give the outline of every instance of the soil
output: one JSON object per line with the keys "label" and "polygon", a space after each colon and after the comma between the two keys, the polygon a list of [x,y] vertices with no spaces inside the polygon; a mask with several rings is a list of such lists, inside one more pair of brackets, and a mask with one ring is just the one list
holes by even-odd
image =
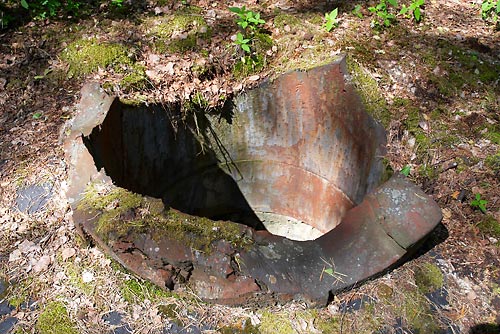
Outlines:
{"label": "soil", "polygon": [[[0,11],[12,18],[0,32],[0,289],[0,329],[20,333],[47,333],[47,328],[80,333],[201,333],[500,333],[500,34],[491,20],[481,19],[480,1],[438,0],[426,2],[420,24],[400,14],[390,27],[373,27],[374,16],[366,9],[375,2],[301,1],[276,0],[218,1],[193,0],[189,1],[146,1],[136,5],[125,1],[122,8],[108,2],[90,3],[73,12],[62,11],[49,19],[36,18],[14,2],[1,2]],[[265,307],[208,305],[188,293],[181,296],[158,289],[127,272],[76,233],[65,194],[67,178],[62,143],[66,122],[72,117],[83,81],[97,80],[110,92],[130,101],[180,102],[190,111],[190,103],[214,113],[223,100],[292,68],[306,69],[326,62],[342,51],[347,54],[353,78],[372,113],[384,124],[388,133],[388,163],[396,172],[409,165],[411,179],[438,202],[443,212],[443,222],[413,259],[373,280],[333,297],[329,306],[312,311],[300,302]],[[249,55],[233,42],[240,31],[229,7],[243,5],[260,14],[265,23],[259,31],[270,38],[273,44],[250,42],[259,62],[242,71],[240,61]],[[126,47],[121,63],[107,63],[76,71],[67,52],[81,40],[91,40],[100,45],[119,44]],[[158,31],[164,21],[172,23],[179,14],[196,17],[171,31]],[[46,325],[47,310],[62,312],[64,329]],[[324,15],[339,7],[338,26],[326,32]],[[356,5],[361,5],[362,19],[352,13]],[[132,70],[136,77],[125,79]]]}

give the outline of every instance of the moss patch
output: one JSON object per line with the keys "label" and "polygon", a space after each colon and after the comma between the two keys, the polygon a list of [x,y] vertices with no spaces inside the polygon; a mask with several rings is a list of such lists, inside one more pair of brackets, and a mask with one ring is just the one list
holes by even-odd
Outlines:
{"label": "moss patch", "polygon": [[36,323],[36,328],[40,334],[77,334],[78,332],[75,327],[75,323],[71,320],[66,309],[65,305],[61,302],[51,302],[44,308],[38,319]]}
{"label": "moss patch", "polygon": [[100,216],[96,226],[96,231],[104,240],[115,239],[126,236],[131,233],[145,233],[158,238],[168,235],[187,244],[193,249],[210,252],[215,242],[219,240],[225,240],[237,248],[246,248],[252,243],[251,239],[245,236],[243,227],[237,223],[222,221],[214,221],[207,218],[193,216],[173,210],[165,211],[162,200],[143,197],[118,187],[112,187],[108,189],[97,189],[97,185],[91,184],[87,189],[81,203],[78,207],[79,210],[87,210],[100,212]]}
{"label": "moss patch", "polygon": [[348,68],[354,84],[358,91],[367,110],[372,116],[386,127],[388,126],[391,119],[391,114],[389,110],[388,105],[378,86],[377,81],[371,76],[369,72],[356,62],[350,59],[347,59]]}
{"label": "moss patch", "polygon": [[[500,239],[500,223],[491,215],[487,215],[481,222],[477,224],[478,229],[484,234],[491,237],[498,239]],[[497,245],[500,244],[500,242],[497,242]]]}
{"label": "moss patch", "polygon": [[416,269],[414,274],[415,282],[419,290],[423,293],[429,293],[441,288],[444,280],[443,275],[440,269],[435,264],[429,263],[425,263]]}
{"label": "moss patch", "polygon": [[287,315],[278,313],[272,313],[268,311],[264,311],[262,314],[261,323],[259,327],[259,331],[263,334],[293,334],[297,332],[293,328],[291,323]]}
{"label": "moss patch", "polygon": [[207,39],[211,37],[211,31],[201,13],[201,9],[194,6],[189,6],[183,8],[175,13],[159,20],[146,22],[146,25],[150,26],[149,35],[154,40],[153,45],[156,51],[161,53],[168,52],[184,52],[197,49],[198,39]]}
{"label": "moss patch", "polygon": [[417,291],[410,291],[406,293],[402,308],[402,312],[412,331],[418,333],[440,333],[439,323],[437,319],[433,317],[429,302],[427,300],[422,294]]}
{"label": "moss patch", "polygon": [[123,283],[120,287],[121,296],[130,304],[134,304],[138,302],[142,302],[146,299],[153,301],[159,300],[165,298],[172,297],[172,293],[163,290],[148,281],[140,281],[134,278],[130,278],[130,279],[123,281]]}
{"label": "moss patch", "polygon": [[496,153],[498,154],[488,156],[485,160],[486,165],[495,173],[500,173],[500,153]]}
{"label": "moss patch", "polygon": [[96,39],[80,39],[69,44],[61,54],[61,58],[69,65],[68,74],[69,77],[81,77],[95,72],[100,68],[113,70],[116,73],[123,75],[120,85],[123,89],[136,88],[140,88],[144,86],[146,81],[145,68],[141,65],[136,63],[129,54],[129,50],[123,45],[115,43],[100,42]]}

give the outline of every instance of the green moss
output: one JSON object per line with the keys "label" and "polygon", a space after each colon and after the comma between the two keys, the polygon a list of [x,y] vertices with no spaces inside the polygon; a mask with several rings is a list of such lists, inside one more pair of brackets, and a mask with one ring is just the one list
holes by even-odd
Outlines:
{"label": "green moss", "polygon": [[69,76],[80,76],[92,73],[100,67],[103,68],[110,66],[121,64],[131,64],[132,62],[128,56],[126,48],[122,45],[103,42],[93,39],[83,40],[78,40],[68,45],[61,55],[61,58],[69,64]]}
{"label": "green moss", "polygon": [[8,295],[11,295],[8,299],[9,304],[13,307],[18,308],[23,304],[29,301],[31,293],[30,289],[34,286],[33,282],[33,278],[28,278],[15,285],[11,285],[8,291]]}
{"label": "green moss", "polygon": [[438,325],[438,319],[433,317],[429,302],[422,294],[413,290],[406,293],[402,306],[402,315],[408,323],[409,327],[417,333],[440,333],[440,329]]}
{"label": "green moss", "polygon": [[263,69],[266,63],[266,58],[262,55],[258,55],[254,56],[245,56],[236,62],[233,68],[233,75],[237,78],[243,78],[248,76],[254,73],[259,72]]}
{"label": "green moss", "polygon": [[322,333],[339,333],[340,331],[340,320],[339,318],[334,316],[330,317],[319,316],[314,319],[314,326]]}
{"label": "green moss", "polygon": [[383,158],[382,161],[383,167],[384,165],[383,173],[381,177],[381,183],[385,182],[386,181],[392,177],[394,173],[394,171],[391,165],[389,160],[385,158]]}
{"label": "green moss", "polygon": [[105,240],[113,239],[133,233],[148,233],[154,237],[160,238],[166,234],[186,243],[193,249],[210,252],[215,241],[225,240],[231,243],[236,248],[246,248],[251,244],[252,240],[245,236],[241,225],[235,223],[222,221],[214,221],[207,218],[193,216],[172,210],[165,212],[163,204],[159,199],[146,198],[117,187],[99,190],[96,185],[90,184],[78,208],[80,210],[100,211],[100,216],[95,231]]}
{"label": "green moss", "polygon": [[[478,229],[484,234],[486,235],[497,239],[500,240],[500,223],[491,215],[487,215],[484,219],[484,220],[477,224]],[[500,242],[497,242],[497,244],[500,244]]]}
{"label": "green moss", "polygon": [[123,45],[115,43],[100,42],[96,39],[80,39],[69,44],[61,54],[61,59],[69,64],[68,77],[81,77],[95,72],[100,68],[107,69],[111,69],[116,73],[125,75],[120,83],[121,89],[140,88],[144,87],[146,80],[146,76],[144,67],[134,62],[129,55],[129,50]]}
{"label": "green moss", "polygon": [[420,166],[419,165],[418,171],[419,175],[430,180],[437,178],[439,175],[439,170],[436,168],[425,163]]}
{"label": "green moss", "polygon": [[376,81],[363,67],[356,62],[350,59],[347,59],[347,63],[353,82],[359,93],[367,110],[372,116],[386,127],[389,125],[391,119],[391,115],[386,101],[380,90]]}
{"label": "green moss", "polygon": [[181,9],[174,14],[167,17],[158,22],[158,21],[151,22],[146,24],[153,26],[150,30],[150,36],[155,38],[154,46],[157,52],[184,52],[197,49],[197,39],[207,39],[211,37],[211,31],[201,13],[201,9],[194,6],[189,6]]}
{"label": "green moss", "polygon": [[163,290],[149,281],[140,281],[134,278],[129,279],[124,281],[120,287],[121,296],[125,299],[124,300],[131,304],[135,304],[138,302],[142,302],[146,299],[152,301],[156,301],[165,298],[171,297],[176,295],[164,290]]}
{"label": "green moss", "polygon": [[77,334],[78,332],[76,329],[75,324],[70,318],[66,309],[65,305],[61,302],[51,302],[45,306],[36,323],[36,328],[40,334]]}
{"label": "green moss", "polygon": [[425,263],[416,269],[414,274],[415,282],[419,290],[423,293],[429,293],[441,288],[443,285],[443,275],[440,269],[435,264],[429,263]]}
{"label": "green moss", "polygon": [[261,323],[259,327],[259,331],[263,334],[293,334],[297,332],[293,328],[291,323],[288,317],[284,314],[276,313],[272,313],[268,311],[264,311],[262,314]]}
{"label": "green moss", "polygon": [[497,154],[486,157],[485,162],[488,167],[495,173],[500,173],[500,153],[497,153]]}
{"label": "green moss", "polygon": [[291,27],[301,26],[302,24],[302,20],[297,17],[296,16],[285,13],[279,13],[279,14],[275,16],[273,22],[275,27],[282,29],[287,25]]}

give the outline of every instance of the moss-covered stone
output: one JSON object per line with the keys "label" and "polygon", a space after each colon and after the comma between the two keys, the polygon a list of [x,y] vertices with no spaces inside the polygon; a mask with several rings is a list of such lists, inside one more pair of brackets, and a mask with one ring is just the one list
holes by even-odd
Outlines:
{"label": "moss-covered stone", "polygon": [[441,288],[443,286],[444,278],[442,273],[440,269],[435,264],[429,263],[425,263],[416,269],[414,274],[415,282],[419,290],[423,293],[429,293]]}
{"label": "moss-covered stone", "polygon": [[69,316],[65,306],[62,302],[57,301],[49,303],[45,306],[36,323],[36,328],[39,334],[77,334],[78,332],[76,329],[75,323],[71,320]]}

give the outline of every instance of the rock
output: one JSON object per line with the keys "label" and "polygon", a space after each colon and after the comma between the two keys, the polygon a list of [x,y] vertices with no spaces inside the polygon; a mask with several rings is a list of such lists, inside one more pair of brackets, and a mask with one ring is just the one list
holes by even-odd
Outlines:
{"label": "rock", "polygon": [[18,319],[14,317],[8,317],[2,322],[0,322],[0,333],[9,333],[10,331],[13,327],[18,321]]}
{"label": "rock", "polygon": [[7,300],[4,300],[4,301],[0,303],[0,317],[6,315],[10,314],[14,309],[15,308],[11,306]]}
{"label": "rock", "polygon": [[121,324],[122,322],[123,315],[121,313],[114,311],[111,312],[106,314],[102,316],[102,318],[105,323],[109,325],[116,326]]}
{"label": "rock", "polygon": [[39,185],[37,184],[18,189],[17,192],[16,206],[19,211],[29,214],[33,214],[42,210],[52,196],[53,185],[47,182]]}

